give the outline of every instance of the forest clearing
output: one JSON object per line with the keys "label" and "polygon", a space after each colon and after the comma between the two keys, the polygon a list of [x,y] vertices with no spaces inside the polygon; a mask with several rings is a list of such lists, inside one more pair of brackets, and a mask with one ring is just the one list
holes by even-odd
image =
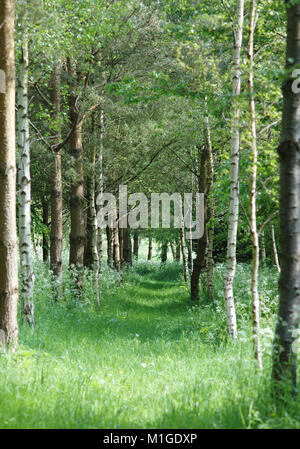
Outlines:
{"label": "forest clearing", "polygon": [[[143,429],[196,429],[194,434],[177,434],[186,444],[197,445],[198,429],[300,429],[299,369],[300,271],[300,0],[264,0],[0,0],[0,429]],[[120,435],[111,433],[105,444],[116,444]],[[125,444],[140,441],[124,434]],[[151,436],[147,444],[158,444],[157,434]],[[179,444],[172,433],[170,444]]]}

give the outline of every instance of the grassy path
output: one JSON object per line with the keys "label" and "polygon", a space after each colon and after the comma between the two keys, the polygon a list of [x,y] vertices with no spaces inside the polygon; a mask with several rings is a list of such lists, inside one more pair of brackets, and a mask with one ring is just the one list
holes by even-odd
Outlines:
{"label": "grassy path", "polygon": [[265,380],[256,374],[252,362],[251,344],[244,341],[233,346],[224,342],[222,327],[223,314],[217,307],[205,306],[193,307],[188,302],[187,291],[182,282],[132,274],[121,288],[109,287],[105,290],[100,311],[90,305],[83,306],[73,303],[50,305],[45,296],[45,288],[37,291],[36,314],[38,318],[35,333],[21,327],[21,349],[16,355],[0,356],[0,422],[2,428],[24,427],[37,428],[134,428],[142,427],[179,428],[249,427],[265,425],[272,427],[273,417],[260,398],[263,390],[266,398]]}

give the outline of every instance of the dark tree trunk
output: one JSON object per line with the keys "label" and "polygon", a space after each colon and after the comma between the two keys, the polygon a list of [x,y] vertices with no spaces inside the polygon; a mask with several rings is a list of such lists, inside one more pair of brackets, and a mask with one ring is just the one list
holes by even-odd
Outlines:
{"label": "dark tree trunk", "polygon": [[135,260],[138,260],[139,250],[139,240],[138,231],[136,230],[134,230],[134,250],[133,250],[135,258],[137,259]]}
{"label": "dark tree trunk", "polygon": [[153,250],[152,243],[152,239],[153,238],[149,237],[148,250],[148,260],[149,262],[152,258],[152,248]]}
{"label": "dark tree trunk", "polygon": [[128,228],[124,228],[123,231],[123,258],[125,263],[130,266],[132,265],[132,244],[131,240],[130,231]]}
{"label": "dark tree trunk", "polygon": [[181,250],[180,241],[178,240],[176,240],[176,244],[175,259],[178,262],[180,262],[181,256]]}
{"label": "dark tree trunk", "polygon": [[161,263],[166,263],[167,259],[168,249],[168,243],[162,243],[161,250]]}
{"label": "dark tree trunk", "polygon": [[123,245],[124,245],[123,238],[123,228],[119,228],[118,230],[119,234],[119,238],[120,254],[120,262],[122,267],[124,261],[124,257],[123,250],[124,250]]}
{"label": "dark tree trunk", "polygon": [[207,215],[207,196],[208,192],[207,183],[207,168],[209,156],[209,152],[207,147],[205,146],[202,150],[200,157],[200,173],[198,177],[198,183],[199,193],[205,193],[204,208],[204,232],[202,238],[198,239],[197,244],[196,257],[193,263],[193,268],[191,276],[191,299],[195,301],[199,300],[199,283],[200,275],[202,270],[205,266],[205,258],[207,242],[207,231],[206,227]]}
{"label": "dark tree trunk", "polygon": [[107,263],[109,267],[113,268],[113,237],[112,230],[108,227],[106,228],[107,244]]}
{"label": "dark tree trunk", "polygon": [[[43,240],[42,244],[43,252],[43,262],[47,263],[48,262],[49,250],[49,245],[48,232],[45,230],[43,230]],[[43,221],[43,225],[48,228],[49,224],[49,206],[47,202],[42,203]]]}
{"label": "dark tree trunk", "polygon": [[[281,273],[279,283],[279,311],[274,344],[273,365],[273,378],[275,382],[275,392],[280,394],[282,386],[286,391],[289,385],[296,391],[296,355],[297,336],[300,314],[300,189],[300,123],[299,119],[300,113],[300,93],[296,93],[292,86],[294,79],[288,78],[283,85],[283,116],[281,141],[278,151],[280,159],[280,214],[279,218],[280,228]],[[286,67],[288,71],[300,64],[300,3],[294,5],[290,3],[287,9],[287,32]]]}

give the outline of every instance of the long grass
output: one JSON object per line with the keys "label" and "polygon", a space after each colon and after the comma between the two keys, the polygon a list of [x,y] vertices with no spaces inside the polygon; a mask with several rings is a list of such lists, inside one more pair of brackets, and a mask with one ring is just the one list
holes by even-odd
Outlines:
{"label": "long grass", "polygon": [[106,269],[103,275],[101,304],[99,308],[94,297],[92,277],[87,273],[82,301],[75,300],[72,273],[64,276],[64,300],[56,304],[52,300],[52,289],[48,271],[38,262],[36,269],[35,297],[36,309],[36,327],[34,331],[20,324],[20,347],[17,354],[0,355],[0,428],[300,428],[300,401],[295,399],[283,413],[277,411],[271,400],[270,389],[271,346],[277,303],[276,289],[277,279],[273,269],[262,269],[261,276],[262,315],[264,362],[264,374],[258,374],[253,358],[250,323],[249,266],[239,265],[236,286],[237,311],[239,323],[239,339],[236,345],[226,339],[224,309],[222,293],[222,266],[217,266],[215,272],[215,300],[212,304],[207,301],[204,280],[199,305],[191,304],[187,287],[182,278],[180,264],[169,263],[162,267],[158,261],[153,263],[139,262],[125,274],[124,284],[119,287],[113,272]]}

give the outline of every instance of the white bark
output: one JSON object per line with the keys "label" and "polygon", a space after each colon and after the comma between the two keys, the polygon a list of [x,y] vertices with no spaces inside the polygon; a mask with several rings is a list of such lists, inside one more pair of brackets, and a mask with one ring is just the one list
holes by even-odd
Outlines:
{"label": "white bark", "polygon": [[271,235],[273,254],[273,263],[275,267],[276,267],[278,272],[280,273],[281,269],[280,268],[279,262],[277,249],[275,235],[274,227],[272,224],[271,229]]}
{"label": "white bark", "polygon": [[28,113],[28,40],[25,32],[23,33],[22,52],[19,68],[17,99],[18,112],[17,116],[18,120],[18,146],[20,154],[19,159],[19,169],[18,173],[19,187],[19,239],[21,267],[22,285],[21,293],[22,299],[22,312],[29,325],[34,326],[34,306],[33,299],[34,277],[32,258],[31,231],[31,187],[30,164],[29,124]]}
{"label": "white bark", "polygon": [[249,41],[248,47],[249,69],[249,76],[250,112],[250,124],[252,145],[251,152],[251,160],[250,195],[250,226],[252,246],[252,262],[251,285],[252,307],[252,324],[254,348],[254,354],[258,364],[259,369],[263,370],[260,340],[260,322],[259,311],[260,303],[258,289],[259,252],[259,238],[257,230],[256,211],[257,179],[257,147],[256,124],[255,99],[254,96],[254,78],[253,55],[254,35],[256,19],[256,0],[250,0],[250,7]]}
{"label": "white bark", "polygon": [[224,294],[227,318],[227,329],[228,333],[233,339],[237,339],[237,328],[233,288],[233,284],[236,268],[236,253],[237,235],[239,208],[239,161],[240,133],[239,129],[240,123],[240,110],[237,98],[240,94],[241,79],[240,60],[243,33],[244,11],[244,0],[238,0],[237,9],[237,26],[234,35],[234,42],[233,63],[234,67],[233,84],[233,96],[234,98],[232,107],[233,113],[231,136],[230,171],[230,191],[229,220],[227,245],[226,268],[224,279]]}
{"label": "white bark", "polygon": [[[213,280],[214,268],[213,251],[214,229],[214,219],[215,211],[214,200],[212,194],[208,199],[208,215],[209,219],[207,235],[208,240],[207,249],[207,276],[208,296],[212,301],[214,296],[213,287]],[[205,121],[207,137],[207,143],[209,155],[207,180],[208,182],[208,192],[211,192],[213,186],[214,178],[214,164],[211,140],[209,121],[209,117],[206,117]]]}

